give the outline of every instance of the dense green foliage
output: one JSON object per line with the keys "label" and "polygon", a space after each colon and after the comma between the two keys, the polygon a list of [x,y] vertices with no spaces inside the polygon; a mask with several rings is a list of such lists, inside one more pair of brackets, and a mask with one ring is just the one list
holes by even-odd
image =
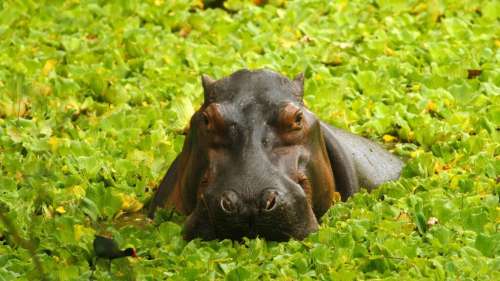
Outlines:
{"label": "dense green foliage", "polygon": [[[0,212],[16,225],[19,238],[30,239],[45,273],[52,280],[88,280],[91,275],[100,280],[220,280],[346,280],[376,278],[399,280],[500,280],[499,134],[500,114],[500,1],[436,0],[423,1],[385,0],[358,1],[336,0],[274,1],[260,8],[246,1],[227,1],[230,12],[219,9],[201,10],[200,1],[179,0],[131,1],[70,1],[0,1]],[[335,204],[324,218],[320,230],[303,241],[277,243],[256,239],[239,244],[230,241],[186,242],[180,238],[182,219],[162,211],[154,222],[128,222],[123,219],[140,209],[151,195],[183,143],[182,132],[202,98],[200,73],[219,78],[240,69],[265,67],[290,76],[306,71],[306,104],[325,121],[380,142],[408,162],[400,181],[385,184],[370,194],[362,191],[345,203]],[[34,280],[38,273],[27,248],[4,224],[0,223],[0,280]],[[111,233],[122,246],[135,246],[140,257],[112,261],[110,269],[100,260],[95,271],[88,265],[92,258],[92,240],[95,233]]]}

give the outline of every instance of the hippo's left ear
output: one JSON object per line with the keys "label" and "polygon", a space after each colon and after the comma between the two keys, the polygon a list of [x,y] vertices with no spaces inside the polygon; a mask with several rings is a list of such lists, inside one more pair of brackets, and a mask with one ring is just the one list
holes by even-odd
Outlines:
{"label": "hippo's left ear", "polygon": [[301,72],[294,78],[293,82],[298,90],[295,94],[299,100],[302,100],[304,93],[304,74],[305,73]]}
{"label": "hippo's left ear", "polygon": [[204,91],[204,95],[205,101],[209,101],[213,96],[214,91],[213,90],[213,85],[216,81],[216,80],[207,75],[203,74],[202,75],[201,77],[203,89]]}

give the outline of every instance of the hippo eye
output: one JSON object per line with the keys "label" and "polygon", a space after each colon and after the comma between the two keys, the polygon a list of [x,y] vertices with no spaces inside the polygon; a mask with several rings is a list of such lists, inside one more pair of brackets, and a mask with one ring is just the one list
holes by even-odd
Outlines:
{"label": "hippo eye", "polygon": [[303,118],[303,114],[302,111],[298,111],[296,115],[295,114],[295,119],[294,121],[297,126],[301,126]]}
{"label": "hippo eye", "polygon": [[281,128],[285,130],[286,131],[293,131],[302,129],[304,120],[304,116],[302,110],[297,106],[291,103],[290,103],[281,109],[280,114],[279,121]]}
{"label": "hippo eye", "polygon": [[293,117],[292,121],[290,125],[290,129],[293,130],[298,130],[302,129],[303,116],[303,112],[300,110],[298,110]]}

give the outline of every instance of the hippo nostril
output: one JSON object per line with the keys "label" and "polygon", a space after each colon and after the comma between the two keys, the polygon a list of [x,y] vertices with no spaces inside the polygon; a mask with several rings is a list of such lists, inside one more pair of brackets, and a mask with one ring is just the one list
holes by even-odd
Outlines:
{"label": "hippo nostril", "polygon": [[221,201],[221,206],[222,210],[226,212],[227,213],[232,213],[234,209],[234,207],[231,202],[224,198],[222,198]]}
{"label": "hippo nostril", "polygon": [[264,193],[264,210],[267,211],[271,211],[276,207],[277,203],[278,192],[274,190],[266,190]]}
{"label": "hippo nostril", "polygon": [[266,202],[265,210],[266,209],[268,211],[272,210],[274,208],[276,201],[276,197],[271,197],[273,198],[269,198]]}
{"label": "hippo nostril", "polygon": [[228,192],[225,192],[221,195],[220,204],[221,209],[226,213],[231,214],[235,213],[237,209],[237,205],[236,204],[238,199],[236,194],[235,193],[231,191],[226,191]]}

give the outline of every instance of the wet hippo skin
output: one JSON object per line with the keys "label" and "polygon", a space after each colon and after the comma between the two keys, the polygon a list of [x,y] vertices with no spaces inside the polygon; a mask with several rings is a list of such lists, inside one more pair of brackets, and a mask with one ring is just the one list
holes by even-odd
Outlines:
{"label": "wet hippo skin", "polygon": [[372,141],[331,126],[320,120],[302,104],[304,78],[301,74],[292,80],[269,70],[240,70],[218,81],[203,75],[204,102],[201,107],[192,117],[182,151],[171,165],[150,203],[149,214],[153,218],[156,208],[167,207],[172,208],[187,216],[183,231],[185,240],[200,238],[206,240],[227,238],[239,241],[242,237],[262,237],[269,240],[285,241],[291,238],[302,239],[318,228],[318,221],[332,204],[335,192],[339,192],[344,201],[363,187],[370,190],[387,181],[399,178],[403,162]]}

